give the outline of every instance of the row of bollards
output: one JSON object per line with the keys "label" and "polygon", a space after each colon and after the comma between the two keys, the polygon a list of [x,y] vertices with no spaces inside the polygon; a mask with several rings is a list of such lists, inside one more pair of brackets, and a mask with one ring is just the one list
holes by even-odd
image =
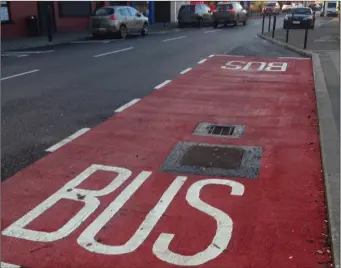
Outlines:
{"label": "row of bollards", "polygon": [[[273,38],[275,38],[275,33],[276,27],[277,17],[275,14],[273,17],[272,37]],[[309,28],[305,28],[304,43],[304,49],[308,48],[307,47],[308,33]],[[271,24],[272,18],[271,13],[268,17],[268,32],[272,31],[271,30]],[[289,41],[289,36],[290,28],[288,27],[286,27],[286,35],[285,42],[288,43]],[[266,17],[264,13],[263,15],[262,22],[262,34],[264,34],[265,18]],[[315,11],[313,14],[313,25],[315,25]]]}

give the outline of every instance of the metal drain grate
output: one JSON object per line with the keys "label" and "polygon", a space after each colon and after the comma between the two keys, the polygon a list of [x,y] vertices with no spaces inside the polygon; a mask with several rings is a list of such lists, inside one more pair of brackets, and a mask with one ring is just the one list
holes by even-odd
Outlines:
{"label": "metal drain grate", "polygon": [[210,123],[204,123],[204,122],[198,124],[193,133],[195,135],[208,136],[212,136],[228,138],[240,138],[243,132],[244,132],[245,126],[241,125],[234,125],[226,124],[226,125]]}
{"label": "metal drain grate", "polygon": [[213,135],[229,136],[233,135],[235,128],[234,126],[225,126],[215,125],[211,125],[208,130],[208,134]]}

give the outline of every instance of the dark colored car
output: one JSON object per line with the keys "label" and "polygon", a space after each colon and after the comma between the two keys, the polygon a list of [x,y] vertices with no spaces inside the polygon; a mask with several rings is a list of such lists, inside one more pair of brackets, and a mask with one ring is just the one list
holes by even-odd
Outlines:
{"label": "dark colored car", "polygon": [[246,10],[242,7],[240,3],[236,2],[232,2],[230,3],[218,3],[216,7],[216,9],[213,13],[212,17],[213,25],[216,28],[220,24],[224,24],[225,27],[226,25],[231,23],[235,25],[236,26],[241,22],[245,25],[247,24],[248,14]]}
{"label": "dark colored car", "polygon": [[276,2],[271,2],[273,3],[267,3],[264,8],[263,7],[262,13],[266,15],[272,15],[276,14],[277,15],[279,14],[281,9],[280,5]]}
{"label": "dark colored car", "polygon": [[203,26],[203,25],[207,24],[211,25],[212,23],[212,14],[211,10],[207,5],[203,4],[189,4],[187,5],[182,5],[179,10],[178,17],[178,23],[179,27],[183,27],[187,25],[195,25],[199,27]]}
{"label": "dark colored car", "polygon": [[283,26],[284,29],[291,28],[309,28],[313,29],[314,27],[314,23],[315,21],[313,11],[308,7],[301,7],[297,8],[294,8],[286,15],[284,19]]}

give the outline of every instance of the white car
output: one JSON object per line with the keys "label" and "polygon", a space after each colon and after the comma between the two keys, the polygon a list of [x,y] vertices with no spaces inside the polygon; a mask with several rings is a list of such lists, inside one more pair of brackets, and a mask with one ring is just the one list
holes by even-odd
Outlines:
{"label": "white car", "polygon": [[282,7],[282,12],[286,12],[290,11],[294,6],[295,8],[295,4],[294,3],[292,4],[284,4]]}

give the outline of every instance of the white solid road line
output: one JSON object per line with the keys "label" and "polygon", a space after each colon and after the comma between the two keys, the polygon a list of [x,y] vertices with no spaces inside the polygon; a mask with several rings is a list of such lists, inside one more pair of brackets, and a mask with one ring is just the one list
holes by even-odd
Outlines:
{"label": "white solid road line", "polygon": [[127,48],[126,48],[118,50],[113,51],[100,54],[92,56],[95,57],[100,57],[108,55],[117,53],[126,51],[131,50],[135,47],[129,47]]}
{"label": "white solid road line", "polygon": [[49,152],[53,152],[60,148],[66,144],[70,142],[90,130],[90,128],[84,128],[82,129],[81,129],[75,133],[68,137],[56,144],[52,146],[45,150],[45,151]]}
{"label": "white solid road line", "polygon": [[20,268],[21,266],[16,265],[3,262],[1,262],[0,265],[1,268]]}
{"label": "white solid road line", "polygon": [[307,58],[293,57],[277,57],[280,58],[285,59],[289,59],[304,60],[311,60],[311,58]]}
{"label": "white solid road line", "polygon": [[220,29],[217,29],[213,30],[205,31],[204,34],[209,33],[217,32],[218,31],[222,31]]}
{"label": "white solid road line", "polygon": [[198,64],[201,64],[205,62],[206,60],[207,62],[207,59],[203,59],[199,61]]}
{"label": "white solid road line", "polygon": [[188,68],[180,72],[180,74],[184,74],[190,71],[191,69],[192,71],[192,68]]}
{"label": "white solid road line", "polygon": [[29,74],[34,73],[39,71],[40,70],[36,69],[34,70],[33,70],[21,73],[6,77],[2,78],[1,77],[1,81],[2,81],[13,78]]}
{"label": "white solid road line", "polygon": [[117,113],[124,111],[124,110],[133,105],[139,101],[141,100],[139,99],[133,99],[133,100],[129,102],[117,109],[114,111]]}
{"label": "white solid road line", "polygon": [[163,87],[169,83],[171,82],[171,80],[168,80],[164,81],[164,82],[160,84],[153,88],[155,89],[159,89]]}
{"label": "white solid road line", "polygon": [[162,42],[166,42],[180,39],[185,38],[187,37],[185,36],[179,36],[181,37],[177,37],[163,40]]}

